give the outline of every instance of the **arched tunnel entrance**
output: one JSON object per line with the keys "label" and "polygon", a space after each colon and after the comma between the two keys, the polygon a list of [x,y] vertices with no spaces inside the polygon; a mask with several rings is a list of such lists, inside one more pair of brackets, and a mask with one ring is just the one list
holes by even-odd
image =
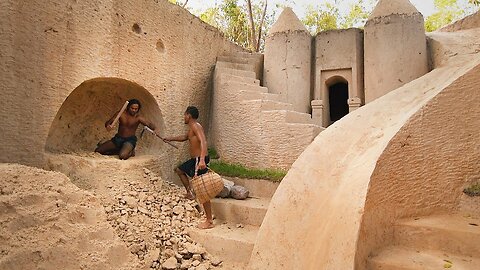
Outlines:
{"label": "arched tunnel entrance", "polygon": [[[105,129],[104,124],[107,120],[121,108],[125,101],[134,98],[138,99],[142,105],[140,114],[160,128],[164,131],[164,124],[162,114],[158,105],[154,97],[143,87],[133,82],[118,78],[96,78],[84,82],[75,89],[72,92],[63,103],[56,115],[51,125],[45,147],[46,151],[54,153],[72,153],[93,152],[98,142],[109,140],[115,135],[118,124],[115,129],[109,132]],[[159,153],[162,147],[165,147],[162,141],[149,134],[138,140],[136,151],[136,155]],[[138,138],[142,126],[140,125],[137,131]]]}
{"label": "arched tunnel entrance", "polygon": [[333,123],[339,120],[343,117],[349,113],[348,98],[349,98],[348,91],[348,83],[345,81],[340,81],[329,85],[328,89],[329,101],[330,123]]}

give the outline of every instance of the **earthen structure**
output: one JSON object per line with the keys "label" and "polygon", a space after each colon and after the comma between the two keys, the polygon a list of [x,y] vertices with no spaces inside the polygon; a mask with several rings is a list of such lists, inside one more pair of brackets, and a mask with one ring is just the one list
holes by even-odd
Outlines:
{"label": "earthen structure", "polygon": [[292,103],[294,110],[304,113],[310,113],[311,87],[311,57],[312,37],[309,32],[297,17],[291,8],[285,8],[269,32],[265,42],[264,86],[268,87],[271,93],[279,94],[285,102]]}
{"label": "earthen structure", "polygon": [[335,30],[322,32],[317,35],[315,39],[315,79],[314,98],[311,102],[312,110],[312,117],[318,125],[327,127],[332,123],[340,119],[348,113],[357,109],[364,104],[363,57],[363,31],[359,29],[349,29],[345,30]]}
{"label": "earthen structure", "polygon": [[214,89],[212,105],[211,130],[211,142],[224,162],[241,164],[251,168],[265,168],[288,169],[295,160],[305,148],[323,128],[313,123],[310,114],[295,111],[293,103],[284,102],[284,95],[269,92],[269,88],[260,86],[260,80],[256,79],[259,74],[254,71],[257,62],[262,62],[263,56],[256,54],[237,53],[228,57],[220,57],[216,65],[214,75]]}
{"label": "earthen structure", "polygon": [[[324,130],[296,161],[274,195],[257,237],[249,264],[249,269],[439,269],[443,268],[476,269],[480,263],[479,228],[480,215],[479,200],[463,195],[464,188],[480,180],[480,170],[478,144],[479,109],[475,104],[479,102],[478,83],[480,79],[480,26],[478,13],[427,36],[429,61],[433,70],[422,76],[391,91],[349,114],[336,124]],[[405,7],[400,1],[389,1],[390,8]],[[407,15],[405,25],[411,24]],[[364,92],[368,97],[368,86]],[[365,64],[365,71],[371,67]]]}
{"label": "earthen structure", "polygon": [[[286,9],[268,35],[265,54],[245,52],[182,8],[163,0],[77,1],[47,1],[26,5],[16,0],[8,0],[1,3],[0,33],[1,161],[41,167],[56,173],[14,164],[1,164],[0,197],[0,266],[7,269],[40,267],[101,268],[109,269],[214,267],[218,263],[206,251],[223,258],[225,269],[440,269],[444,268],[477,269],[480,264],[480,201],[461,193],[466,186],[480,182],[479,148],[480,12],[435,32],[424,34],[422,15],[406,0],[380,0],[364,28],[322,32],[312,38],[292,11]],[[213,200],[213,211],[217,213],[217,228],[209,231],[185,231],[197,217],[194,202],[187,202],[175,191],[162,187],[161,178],[174,179],[171,168],[188,154],[186,145],[177,150],[146,134],[139,140],[137,156],[126,161],[91,153],[99,141],[112,137],[102,125],[130,97],[142,101],[142,114],[158,126],[165,135],[185,132],[182,116],[187,105],[198,105],[210,145],[215,148],[223,161],[258,168],[290,169],[279,186],[251,180],[233,180],[250,188],[254,197],[243,201]],[[205,250],[193,244],[194,240],[205,244]],[[153,229],[161,221],[161,229]]]}
{"label": "earthen structure", "polygon": [[[41,166],[46,163],[45,151],[64,152],[88,152],[93,150],[100,139],[108,139],[113,135],[104,130],[103,123],[120,108],[126,99],[136,97],[144,103],[143,115],[162,128],[164,135],[184,133],[183,112],[188,105],[197,105],[201,113],[200,122],[208,128],[209,104],[212,86],[210,78],[217,56],[242,49],[228,41],[218,30],[204,23],[179,6],[163,1],[144,0],[140,1],[55,1],[37,2],[26,5],[14,0],[2,1],[0,24],[2,28],[0,46],[2,53],[0,57],[2,106],[0,113],[2,119],[1,130],[0,162],[17,162],[30,165]],[[176,160],[186,157],[186,151],[175,151],[152,138],[145,138],[139,141],[139,148],[148,149],[145,153],[166,154],[174,158],[166,159],[161,166],[165,168],[174,167]]]}
{"label": "earthen structure", "polygon": [[365,31],[358,29],[337,30],[321,32],[316,35],[313,47],[309,41],[310,37],[305,28],[289,8],[285,9],[270,31],[266,41],[265,53],[264,82],[271,93],[281,93],[284,102],[291,103],[297,111],[311,113],[315,123],[320,126],[327,127],[347,114],[397,88],[429,72],[426,38],[423,17],[408,0],[379,1],[365,25]]}
{"label": "earthen structure", "polygon": [[365,26],[365,102],[370,102],[399,87],[427,73],[428,71],[428,60],[426,39],[423,16],[408,0],[396,1],[380,0],[370,16]]}

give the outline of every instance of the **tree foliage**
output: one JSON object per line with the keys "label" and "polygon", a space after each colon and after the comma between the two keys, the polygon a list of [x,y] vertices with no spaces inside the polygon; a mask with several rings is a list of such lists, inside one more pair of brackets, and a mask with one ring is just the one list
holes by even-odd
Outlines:
{"label": "tree foliage", "polygon": [[[232,41],[253,51],[258,51],[263,49],[266,36],[276,17],[277,13],[282,11],[284,7],[296,5],[295,0],[285,0],[283,5],[277,4],[265,14],[267,0],[218,0],[219,4],[202,12],[199,16],[202,20],[218,28]],[[352,0],[345,11],[345,0],[327,0],[317,6],[309,5],[304,16],[301,20],[313,35],[321,31],[336,29],[344,29],[354,27],[363,27],[378,0]],[[462,17],[478,10],[480,6],[480,0],[434,0],[435,12],[425,19],[425,27],[427,31],[433,31]],[[182,6],[186,4],[189,0],[168,0]]]}
{"label": "tree foliage", "polygon": [[188,3],[189,0],[185,0],[181,1],[177,0],[167,0],[171,3],[181,6],[185,8]]}
{"label": "tree foliage", "polygon": [[478,10],[478,6],[480,5],[480,0],[467,0],[469,1],[461,0],[434,0],[436,12],[429,16],[425,20],[425,28],[427,32],[434,31],[461,18]]}
{"label": "tree foliage", "polygon": [[338,5],[340,1],[336,0],[333,2],[327,2],[317,7],[310,5],[307,7],[307,11],[302,21],[313,34],[323,31],[335,29],[345,29],[353,27],[362,27],[367,19],[371,9],[371,5],[362,0],[350,4],[348,11],[345,13],[340,12]]}
{"label": "tree foliage", "polygon": [[266,0],[253,2],[243,2],[241,5],[238,0],[223,0],[221,4],[212,8],[209,8],[200,14],[200,19],[218,28],[232,41],[240,45],[253,51],[258,51],[262,49],[264,45],[263,43],[267,32],[273,23],[275,13],[269,14],[265,14],[265,8]]}
{"label": "tree foliage", "polygon": [[469,3],[474,4],[472,5],[480,6],[480,0],[469,0]]}
{"label": "tree foliage", "polygon": [[348,12],[344,18],[342,23],[341,28],[361,27],[364,25],[368,18],[371,11],[371,6],[373,6],[368,4],[369,3],[363,3],[365,2],[361,0],[356,3],[351,4]]}
{"label": "tree foliage", "polygon": [[326,3],[321,6],[315,9],[312,5],[307,6],[307,11],[303,20],[302,21],[305,25],[312,33],[316,33],[327,30],[337,29],[338,27],[339,11],[337,7],[329,3]]}

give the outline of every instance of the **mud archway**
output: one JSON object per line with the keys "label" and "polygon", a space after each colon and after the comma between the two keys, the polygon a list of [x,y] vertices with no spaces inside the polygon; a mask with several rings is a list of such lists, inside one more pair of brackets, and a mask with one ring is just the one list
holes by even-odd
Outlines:
{"label": "mud archway", "polygon": [[[140,100],[142,107],[140,112],[145,118],[164,130],[164,124],[162,114],[158,105],[154,97],[143,87],[133,82],[118,78],[97,78],[83,82],[77,87],[66,99],[57,113],[51,125],[45,147],[46,151],[56,153],[72,153],[93,152],[98,142],[103,140],[107,140],[115,135],[116,129],[110,132],[105,131],[104,124],[116,111],[120,109],[125,101],[134,98]],[[137,154],[158,154],[164,146],[162,142],[154,137],[150,134],[144,136],[137,142]],[[139,136],[142,126],[140,125],[137,131],[137,136]]]}

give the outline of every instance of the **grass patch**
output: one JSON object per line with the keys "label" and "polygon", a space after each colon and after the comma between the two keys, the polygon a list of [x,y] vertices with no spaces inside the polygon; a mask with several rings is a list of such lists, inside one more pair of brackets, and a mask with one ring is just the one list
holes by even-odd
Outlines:
{"label": "grass patch", "polygon": [[212,159],[218,159],[219,157],[218,153],[217,152],[214,148],[208,148],[208,154],[211,160]]}
{"label": "grass patch", "polygon": [[268,169],[257,169],[247,168],[241,165],[237,164],[230,164],[219,161],[211,161],[209,167],[213,170],[223,176],[236,177],[252,179],[262,179],[269,180],[275,182],[279,182],[283,179],[287,172],[282,170]]}
{"label": "grass patch", "polygon": [[477,184],[474,184],[469,187],[465,188],[463,192],[469,196],[480,196],[480,183],[475,183]]}

